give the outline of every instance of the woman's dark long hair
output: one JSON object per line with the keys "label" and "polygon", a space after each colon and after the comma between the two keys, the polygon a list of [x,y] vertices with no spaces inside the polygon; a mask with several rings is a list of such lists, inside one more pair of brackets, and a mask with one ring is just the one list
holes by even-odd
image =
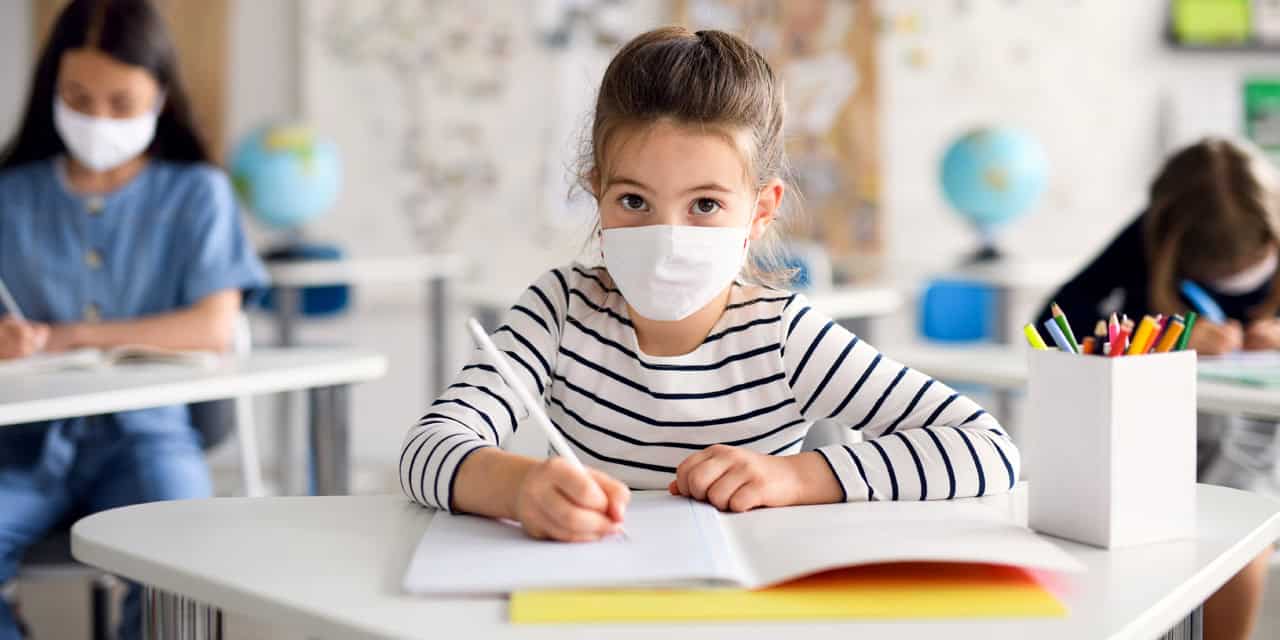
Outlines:
{"label": "woman's dark long hair", "polygon": [[86,47],[96,49],[122,63],[143,68],[156,80],[165,96],[165,103],[157,124],[155,137],[147,152],[152,157],[182,163],[210,162],[210,157],[194,126],[189,100],[179,77],[176,52],[160,14],[148,0],[72,0],[59,16],[40,55],[31,84],[31,89],[20,128],[0,153],[0,170],[50,158],[64,152],[65,146],[54,127],[53,110],[59,65],[65,51]]}

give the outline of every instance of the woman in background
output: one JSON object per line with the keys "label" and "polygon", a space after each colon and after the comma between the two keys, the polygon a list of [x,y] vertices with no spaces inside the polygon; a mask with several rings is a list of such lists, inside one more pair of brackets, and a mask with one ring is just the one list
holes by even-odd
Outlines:
{"label": "woman in background", "polygon": [[[1280,182],[1271,163],[1256,149],[1210,137],[1173,154],[1151,185],[1147,209],[1120,233],[1090,264],[1052,296],[1069,318],[1089,324],[1076,326],[1076,333],[1092,331],[1092,320],[1121,312],[1136,320],[1147,314],[1185,314],[1190,308],[1178,289],[1183,280],[1195,281],[1212,296],[1229,318],[1221,325],[1198,317],[1187,344],[1202,355],[1217,355],[1240,350],[1274,350],[1280,347],[1280,271],[1276,270],[1280,248]],[[1275,424],[1242,418],[1201,415],[1198,420],[1198,481],[1275,495]],[[1247,566],[1205,603],[1205,638],[1244,639],[1256,623],[1267,574],[1270,549]],[[1048,306],[1040,314],[1042,322],[1051,316]]]}
{"label": "woman in background", "polygon": [[[76,348],[139,344],[175,349],[223,350],[229,345],[244,291],[264,285],[265,274],[243,232],[234,193],[225,174],[214,166],[192,123],[188,101],[178,75],[174,48],[155,8],[144,0],[73,0],[60,15],[38,61],[21,127],[0,154],[0,274],[22,311],[0,316],[0,359]],[[210,496],[211,486],[199,439],[184,405],[7,427],[0,434],[0,583],[13,577],[25,549],[56,527],[88,513],[148,501]],[[121,636],[139,635],[139,593],[135,585],[126,597]],[[0,640],[16,640],[20,633],[15,613],[0,601]]]}

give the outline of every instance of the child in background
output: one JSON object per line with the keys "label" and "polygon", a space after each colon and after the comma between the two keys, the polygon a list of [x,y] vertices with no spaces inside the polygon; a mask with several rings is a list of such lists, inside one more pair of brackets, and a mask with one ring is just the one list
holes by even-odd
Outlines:
{"label": "child in background", "polygon": [[[1191,308],[1178,289],[1182,280],[1191,280],[1205,289],[1221,307],[1229,320],[1218,325],[1201,315],[1195,323],[1187,345],[1203,355],[1217,355],[1239,350],[1272,350],[1280,348],[1280,290],[1277,267],[1280,244],[1280,183],[1270,162],[1254,148],[1213,137],[1188,147],[1171,156],[1151,186],[1147,209],[1115,238],[1094,260],[1052,297],[1070,319],[1089,324],[1075,329],[1090,331],[1094,320],[1116,312],[1137,319],[1148,313],[1184,314]],[[1276,494],[1272,473],[1275,465],[1275,424],[1240,418],[1200,415],[1198,421],[1198,480],[1204,482]],[[1247,638],[1256,619],[1265,584],[1269,550],[1239,573],[1205,604],[1205,638]],[[1041,314],[1042,321],[1051,315],[1047,305]]]}
{"label": "child in background", "polygon": [[[598,203],[603,266],[555,268],[526,290],[494,337],[525,385],[544,397],[550,417],[589,469],[583,472],[559,458],[536,460],[500,450],[526,412],[480,351],[407,435],[401,451],[400,478],[405,495],[426,506],[520,521],[530,537],[588,542],[619,529],[631,489],[664,489],[729,510],[842,501],[947,499],[1005,492],[1017,482],[1020,454],[992,415],[944,385],[889,359],[809,305],[803,297],[768,285],[787,281],[773,250],[775,222],[786,189],[782,88],[763,56],[732,34],[670,27],[642,34],[625,46],[609,64],[599,91],[582,181]],[[814,420],[835,420],[863,433],[867,441],[801,453],[801,443]]]}
{"label": "child in background", "polygon": [[[223,350],[230,342],[243,291],[265,284],[265,274],[244,234],[230,182],[211,162],[192,124],[187,97],[178,78],[175,53],[157,11],[144,0],[73,0],[59,16],[36,66],[26,112],[17,134],[0,153],[0,274],[23,314],[0,312],[0,359],[75,348],[139,344],[178,349]],[[26,548],[57,526],[86,514],[140,502],[210,496],[211,486],[200,443],[185,405],[0,428],[0,584],[12,577]],[[120,636],[132,639],[140,634],[139,589],[134,585],[126,598]],[[20,637],[14,613],[0,598],[0,640]]]}

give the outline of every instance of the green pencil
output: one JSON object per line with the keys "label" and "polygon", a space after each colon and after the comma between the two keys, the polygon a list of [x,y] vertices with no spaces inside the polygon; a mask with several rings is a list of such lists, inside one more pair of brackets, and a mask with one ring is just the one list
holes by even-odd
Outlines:
{"label": "green pencil", "polygon": [[1078,354],[1081,352],[1081,348],[1075,336],[1065,315],[1059,306],[1055,302],[1051,306],[1051,312],[1054,320],[1062,330],[1073,352]]}
{"label": "green pencil", "polygon": [[1185,328],[1176,346],[1175,350],[1181,351],[1186,349],[1192,330],[1197,318],[1197,315],[1195,311],[1188,311],[1185,321]]}

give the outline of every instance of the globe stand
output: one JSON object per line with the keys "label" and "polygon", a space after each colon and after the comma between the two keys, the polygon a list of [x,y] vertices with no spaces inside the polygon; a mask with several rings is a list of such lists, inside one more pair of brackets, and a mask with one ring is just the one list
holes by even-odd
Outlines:
{"label": "globe stand", "polygon": [[979,264],[987,264],[1002,261],[1005,256],[1003,252],[993,244],[985,244],[966,259],[964,263],[968,265]]}
{"label": "globe stand", "polygon": [[995,243],[995,228],[988,225],[974,225],[980,238],[980,248],[964,260],[965,265],[988,264],[1001,261],[1005,256]]}

